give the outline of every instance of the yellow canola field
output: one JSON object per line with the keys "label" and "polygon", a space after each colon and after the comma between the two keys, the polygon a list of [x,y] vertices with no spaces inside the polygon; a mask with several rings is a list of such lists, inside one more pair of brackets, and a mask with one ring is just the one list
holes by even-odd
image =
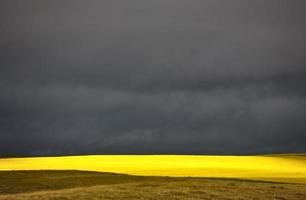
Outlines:
{"label": "yellow canola field", "polygon": [[237,178],[263,180],[272,180],[291,182],[306,182],[306,155],[273,155],[251,156],[204,156],[182,155],[91,155],[89,156],[74,156],[52,157],[9,158],[4,158],[0,159],[0,170],[79,170],[120,173],[133,175],[150,176],[199,177],[228,178]]}

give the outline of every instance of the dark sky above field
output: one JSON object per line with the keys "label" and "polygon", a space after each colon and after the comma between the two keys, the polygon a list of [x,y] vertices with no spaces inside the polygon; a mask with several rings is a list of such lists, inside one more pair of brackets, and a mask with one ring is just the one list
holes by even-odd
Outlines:
{"label": "dark sky above field", "polygon": [[300,0],[136,0],[26,0],[0,0],[0,156],[21,155],[107,154],[240,154],[306,152],[306,0]]}

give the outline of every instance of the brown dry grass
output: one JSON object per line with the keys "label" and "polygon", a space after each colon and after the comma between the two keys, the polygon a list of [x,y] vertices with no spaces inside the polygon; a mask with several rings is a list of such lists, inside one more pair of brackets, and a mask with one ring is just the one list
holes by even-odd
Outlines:
{"label": "brown dry grass", "polygon": [[249,200],[253,199],[264,200],[306,200],[306,185],[302,184],[275,183],[269,182],[261,182],[240,180],[220,179],[190,178],[151,177],[142,177],[104,173],[71,171],[16,171],[14,172],[0,172],[0,200],[25,200],[40,199],[44,200],[75,199],[108,199],[168,199],[172,200],[181,199],[189,200],[194,199],[220,199],[227,200],[232,199]]}

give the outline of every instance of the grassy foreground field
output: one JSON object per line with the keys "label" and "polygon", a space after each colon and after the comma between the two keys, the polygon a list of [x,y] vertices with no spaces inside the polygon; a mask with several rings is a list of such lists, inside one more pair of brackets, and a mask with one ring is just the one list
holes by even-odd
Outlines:
{"label": "grassy foreground field", "polygon": [[152,156],[136,155],[67,156],[61,157],[6,158],[0,159],[0,200],[7,199],[25,200],[36,199],[187,199],[241,199],[251,199],[306,200],[306,155],[299,155],[273,155],[251,156],[191,156],[159,155]]}
{"label": "grassy foreground field", "polygon": [[228,179],[215,179],[187,177],[165,177],[135,176],[106,173],[78,171],[2,171],[0,174],[0,200],[31,200],[36,199],[41,200],[78,199],[82,200],[93,199],[103,199],[107,200],[116,199],[166,199],[173,200],[177,199],[194,200],[199,199],[203,200],[208,199],[223,200],[229,199],[250,200],[254,199],[263,200],[306,200],[306,185],[295,183],[277,183],[257,181],[251,181]]}
{"label": "grassy foreground field", "polygon": [[0,170],[74,170],[108,172],[133,175],[146,176],[161,176],[184,177],[202,177],[225,178],[234,178],[258,180],[287,182],[296,183],[306,183],[306,156],[301,154],[299,155],[273,155],[251,156],[195,156],[173,155],[106,155],[84,156],[43,157],[25,158],[4,158],[0,159]]}

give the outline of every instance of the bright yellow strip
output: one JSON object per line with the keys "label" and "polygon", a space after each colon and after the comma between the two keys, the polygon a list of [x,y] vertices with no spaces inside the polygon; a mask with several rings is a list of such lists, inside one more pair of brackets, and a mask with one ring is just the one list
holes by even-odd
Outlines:
{"label": "bright yellow strip", "polygon": [[134,175],[153,176],[182,176],[205,177],[232,178],[244,178],[266,180],[272,180],[287,179],[291,182],[306,182],[306,155],[282,155],[260,156],[201,156],[167,155],[96,155],[94,156],[75,156],[53,157],[14,158],[6,158],[0,159],[0,170],[80,170],[106,172],[122,173]]}

